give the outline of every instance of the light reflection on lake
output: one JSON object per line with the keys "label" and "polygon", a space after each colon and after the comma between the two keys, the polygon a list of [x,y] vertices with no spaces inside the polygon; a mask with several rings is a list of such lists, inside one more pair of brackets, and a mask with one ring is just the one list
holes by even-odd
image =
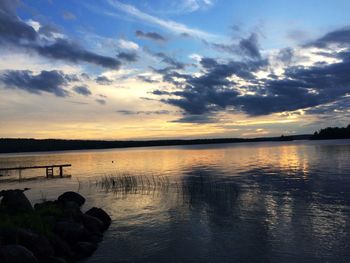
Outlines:
{"label": "light reflection on lake", "polygon": [[[54,198],[62,192],[68,190],[80,191],[87,199],[86,208],[94,205],[102,207],[109,212],[114,220],[98,250],[87,262],[276,262],[350,262],[350,140],[341,141],[283,142],[250,143],[219,145],[163,147],[131,149],[12,155],[0,155],[0,167],[62,163],[71,163],[72,167],[65,170],[73,177],[60,179],[22,181],[2,181],[17,177],[16,173],[0,178],[0,189],[31,187],[28,195],[34,203],[43,198]],[[139,183],[134,189],[125,189],[102,186],[99,182],[107,176],[126,176],[132,178],[149,178],[150,184]],[[27,171],[22,174],[24,178],[43,176],[45,171]],[[169,183],[164,179],[158,182],[156,178],[169,178]]]}

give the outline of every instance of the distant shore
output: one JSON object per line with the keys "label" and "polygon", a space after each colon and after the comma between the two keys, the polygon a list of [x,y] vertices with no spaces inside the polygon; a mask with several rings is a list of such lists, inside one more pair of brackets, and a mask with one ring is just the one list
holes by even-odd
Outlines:
{"label": "distant shore", "polygon": [[53,151],[82,150],[105,149],[120,148],[143,147],[169,146],[192,145],[220,144],[233,143],[253,142],[276,141],[310,140],[344,139],[350,139],[350,124],[346,127],[329,127],[318,131],[313,134],[294,135],[274,137],[246,138],[225,138],[203,139],[173,140],[152,140],[138,141],[134,140],[124,141],[90,140],[75,140],[53,139],[40,139],[18,138],[0,138],[0,153],[40,152]]}
{"label": "distant shore", "polygon": [[276,141],[282,141],[305,140],[310,139],[312,135],[307,134],[305,135],[298,135],[274,137],[250,138],[228,138],[206,139],[176,140],[160,140],[138,141],[116,141],[94,140],[74,140],[52,139],[32,139],[10,138],[4,138],[0,139],[0,153],[36,152],[53,151],[79,150],[100,149],[122,148],[139,147],[171,146],[184,145],[195,145],[218,144],[232,143],[253,142]]}

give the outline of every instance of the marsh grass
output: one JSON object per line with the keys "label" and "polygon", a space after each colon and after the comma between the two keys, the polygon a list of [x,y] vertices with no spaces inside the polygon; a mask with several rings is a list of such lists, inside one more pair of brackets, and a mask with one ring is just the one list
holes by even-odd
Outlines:
{"label": "marsh grass", "polygon": [[186,202],[190,204],[203,201],[210,202],[214,201],[230,203],[237,198],[238,192],[238,186],[233,182],[227,179],[210,176],[201,175],[193,176],[188,176],[177,178],[164,176],[144,175],[137,175],[121,174],[105,176],[96,179],[95,186],[99,187],[106,191],[115,193],[117,195],[124,197],[131,194],[169,194],[176,195]]}
{"label": "marsh grass", "polygon": [[126,195],[127,194],[147,194],[156,192],[161,191],[163,192],[169,190],[172,183],[168,177],[152,176],[144,176],[146,175],[138,176],[134,176],[126,174],[121,175],[113,176],[105,176],[96,180],[96,186],[100,187],[107,191],[112,191],[118,194]]}

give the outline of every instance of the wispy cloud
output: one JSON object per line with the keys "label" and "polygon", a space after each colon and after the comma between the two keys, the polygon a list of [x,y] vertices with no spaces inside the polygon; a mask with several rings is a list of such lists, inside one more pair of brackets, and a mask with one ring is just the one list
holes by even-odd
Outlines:
{"label": "wispy cloud", "polygon": [[187,12],[192,12],[196,11],[200,9],[204,9],[209,7],[213,5],[213,0],[183,0],[181,1],[182,7],[183,9],[189,11]]}
{"label": "wispy cloud", "polygon": [[[156,17],[146,13],[131,5],[125,4],[115,0],[108,0],[107,2],[113,7],[125,13],[143,21],[153,24],[165,29],[173,32],[177,34],[185,34],[194,37],[207,39],[208,38],[219,38],[219,36],[199,29],[193,28],[181,23],[171,20],[167,20]],[[107,15],[112,15],[114,13],[106,12]]]}

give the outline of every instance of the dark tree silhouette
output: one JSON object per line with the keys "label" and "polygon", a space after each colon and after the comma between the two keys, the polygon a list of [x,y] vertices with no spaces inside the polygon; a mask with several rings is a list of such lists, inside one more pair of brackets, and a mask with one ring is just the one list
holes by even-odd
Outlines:
{"label": "dark tree silhouette", "polygon": [[350,138],[350,125],[349,125],[346,127],[341,128],[337,127],[330,127],[326,128],[314,133],[311,139],[315,140],[332,139],[346,139]]}

